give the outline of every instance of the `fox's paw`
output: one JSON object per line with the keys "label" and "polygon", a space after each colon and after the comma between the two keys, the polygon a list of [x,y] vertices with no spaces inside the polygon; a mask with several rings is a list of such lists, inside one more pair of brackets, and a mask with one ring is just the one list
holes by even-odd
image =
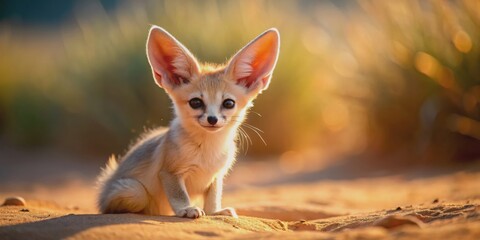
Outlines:
{"label": "fox's paw", "polygon": [[187,207],[180,210],[175,214],[179,217],[192,218],[198,218],[202,216],[205,216],[205,212],[201,209],[200,208],[195,206],[190,206],[192,207]]}
{"label": "fox's paw", "polygon": [[212,214],[213,215],[217,215],[230,216],[234,218],[238,218],[238,216],[236,212],[233,208],[229,207],[222,209]]}

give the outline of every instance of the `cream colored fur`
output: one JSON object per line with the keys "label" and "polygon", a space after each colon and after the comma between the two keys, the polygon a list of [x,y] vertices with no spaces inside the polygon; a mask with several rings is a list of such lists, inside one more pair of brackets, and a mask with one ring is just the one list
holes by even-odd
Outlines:
{"label": "cream colored fur", "polygon": [[[118,213],[129,212],[153,215],[174,215],[182,217],[196,218],[207,214],[212,215],[217,214],[237,217],[234,208],[221,208],[223,179],[235,161],[237,129],[244,119],[247,111],[255,97],[268,86],[278,56],[279,44],[279,35],[275,29],[270,29],[251,42],[232,58],[226,66],[200,65],[189,51],[166,31],[154,25],[150,30],[147,46],[147,55],[155,80],[160,87],[164,88],[172,100],[175,113],[175,117],[168,128],[159,128],[146,134],[117,162],[115,158],[111,157],[98,180],[100,189],[98,204],[101,213]],[[190,105],[190,100],[195,98],[201,99],[204,107],[196,109]],[[227,99],[234,101],[235,105],[232,109],[223,106]],[[218,119],[214,124],[208,119],[209,116]],[[193,203],[204,202],[201,208]]]}

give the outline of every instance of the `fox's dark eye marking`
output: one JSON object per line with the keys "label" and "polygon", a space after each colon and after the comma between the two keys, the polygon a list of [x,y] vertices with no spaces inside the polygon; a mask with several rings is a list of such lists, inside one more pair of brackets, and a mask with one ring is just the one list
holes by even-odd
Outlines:
{"label": "fox's dark eye marking", "polygon": [[227,109],[231,109],[235,107],[235,101],[231,99],[227,99],[223,101],[222,106]]}
{"label": "fox's dark eye marking", "polygon": [[190,107],[194,109],[198,109],[204,107],[204,102],[199,98],[192,98],[189,102]]}

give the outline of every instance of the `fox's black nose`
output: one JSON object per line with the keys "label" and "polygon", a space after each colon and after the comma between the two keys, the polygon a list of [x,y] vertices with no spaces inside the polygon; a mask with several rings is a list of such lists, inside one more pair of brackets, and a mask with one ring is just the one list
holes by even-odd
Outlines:
{"label": "fox's black nose", "polygon": [[217,117],[213,116],[208,116],[207,119],[208,123],[212,125],[215,125],[218,121]]}

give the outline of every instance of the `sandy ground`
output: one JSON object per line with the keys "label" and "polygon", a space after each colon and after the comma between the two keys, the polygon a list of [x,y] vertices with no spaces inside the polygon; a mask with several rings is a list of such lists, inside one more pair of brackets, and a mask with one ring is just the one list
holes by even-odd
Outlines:
{"label": "sandy ground", "polygon": [[355,166],[309,167],[309,171],[286,173],[276,161],[260,162],[246,161],[238,163],[228,180],[223,205],[234,207],[240,215],[238,219],[210,215],[196,220],[165,216],[147,216],[132,214],[98,215],[94,205],[95,199],[94,177],[98,172],[99,165],[94,162],[82,163],[55,161],[51,159],[62,159],[62,155],[52,158],[50,154],[40,155],[34,163],[22,165],[7,153],[3,152],[0,173],[0,200],[12,196],[21,196],[26,199],[27,206],[0,206],[0,239],[142,239],[159,238],[182,239],[202,239],[207,238],[230,239],[447,239],[480,239],[480,168],[478,164],[430,169],[411,169],[399,171],[359,170]]}

